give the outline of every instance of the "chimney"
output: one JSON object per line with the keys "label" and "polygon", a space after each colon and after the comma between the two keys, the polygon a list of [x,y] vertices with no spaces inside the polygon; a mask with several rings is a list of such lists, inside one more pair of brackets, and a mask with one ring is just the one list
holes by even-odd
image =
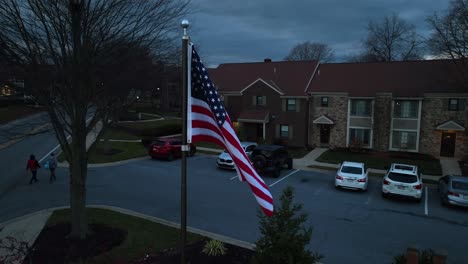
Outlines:
{"label": "chimney", "polygon": [[264,61],[266,63],[272,62],[271,58],[265,58]]}

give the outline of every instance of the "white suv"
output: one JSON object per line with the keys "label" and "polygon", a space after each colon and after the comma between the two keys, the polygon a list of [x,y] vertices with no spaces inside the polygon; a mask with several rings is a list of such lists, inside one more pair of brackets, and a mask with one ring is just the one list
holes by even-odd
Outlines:
{"label": "white suv", "polygon": [[382,189],[382,196],[386,197],[390,195],[394,195],[410,197],[416,199],[417,201],[421,201],[423,187],[422,182],[421,176],[418,170],[418,167],[413,165],[399,164],[392,164],[390,168],[387,172],[383,180]]}

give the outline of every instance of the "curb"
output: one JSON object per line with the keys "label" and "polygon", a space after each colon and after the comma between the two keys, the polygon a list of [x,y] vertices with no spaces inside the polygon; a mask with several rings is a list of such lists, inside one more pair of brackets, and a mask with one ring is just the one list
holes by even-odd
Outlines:
{"label": "curb", "polygon": [[[123,208],[114,206],[102,205],[88,205],[87,208],[92,208],[105,209],[140,218],[164,225],[180,229],[180,224],[159,218],[143,214],[138,212]],[[252,250],[254,250],[255,244],[244,241],[232,238],[214,233],[196,228],[187,226],[187,231],[193,233],[217,240],[237,246]],[[2,223],[0,223],[0,229],[7,225],[30,217],[38,214],[47,213],[52,213],[57,210],[64,209],[69,209],[69,206],[60,206],[41,210],[36,212],[17,217]],[[32,241],[31,245],[32,244],[36,241]]]}
{"label": "curb", "polygon": [[[145,156],[144,157],[140,157],[124,160],[113,162],[106,163],[92,164],[88,164],[88,168],[97,168],[101,167],[114,166],[129,163],[135,161],[147,159],[149,159],[149,157]],[[59,163],[57,167],[61,167],[68,168],[69,166],[68,162],[64,161],[66,162]]]}

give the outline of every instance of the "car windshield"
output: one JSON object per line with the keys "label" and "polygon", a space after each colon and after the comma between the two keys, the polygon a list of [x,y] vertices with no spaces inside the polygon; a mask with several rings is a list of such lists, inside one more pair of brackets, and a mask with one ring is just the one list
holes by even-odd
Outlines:
{"label": "car windshield", "polygon": [[388,177],[390,179],[394,181],[406,183],[414,183],[418,180],[416,175],[411,175],[396,173],[391,172]]}
{"label": "car windshield", "polygon": [[362,174],[362,168],[346,166],[343,166],[341,170],[342,173],[357,174]]}
{"label": "car windshield", "polygon": [[468,190],[468,182],[454,181],[452,183],[452,188],[460,190]]}

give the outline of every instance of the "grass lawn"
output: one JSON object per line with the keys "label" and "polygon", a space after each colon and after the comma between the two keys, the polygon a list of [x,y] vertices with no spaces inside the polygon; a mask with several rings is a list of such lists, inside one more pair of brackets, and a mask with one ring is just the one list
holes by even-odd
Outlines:
{"label": "grass lawn", "polygon": [[[378,169],[388,169],[391,163],[400,163],[418,166],[423,174],[432,175],[441,175],[442,171],[439,160],[418,154],[414,154],[414,156],[409,156],[407,158],[395,156],[392,156],[392,153],[376,153],[372,152],[368,153],[354,153],[346,151],[330,151],[330,150],[323,153],[316,161],[337,164],[345,161],[364,162],[369,168]],[[404,154],[408,155],[412,154]]]}
{"label": "grass lawn", "polygon": [[287,148],[287,150],[292,157],[293,158],[295,159],[302,158],[307,154],[310,152],[310,151],[305,148]]}
{"label": "grass lawn", "polygon": [[199,142],[195,144],[197,148],[198,147],[210,148],[217,149],[222,149],[221,147],[214,143],[210,142]]}
{"label": "grass lawn", "polygon": [[136,140],[140,139],[140,138],[128,132],[118,128],[108,128],[104,133],[102,137],[103,139],[107,138],[107,139],[126,140]]}
{"label": "grass lawn", "polygon": [[[112,227],[121,229],[127,231],[127,236],[122,244],[108,252],[87,261],[86,263],[118,263],[128,263],[138,258],[142,257],[147,253],[156,253],[164,249],[177,247],[179,242],[180,233],[179,229],[174,228],[159,224],[151,221],[104,209],[88,208],[87,213],[89,223],[100,223]],[[49,219],[46,225],[51,226],[60,223],[69,222],[70,214],[70,209],[56,210]],[[204,237],[188,232],[187,237],[188,242],[200,240]]]}
{"label": "grass lawn", "polygon": [[89,157],[88,161],[93,164],[100,163],[104,163],[113,162],[135,158],[145,156],[148,154],[147,151],[140,142],[109,142],[112,149],[117,152],[111,155],[107,154],[104,154],[104,142],[96,142],[92,147]]}
{"label": "grass lawn", "polygon": [[37,108],[31,107],[24,105],[20,104],[22,105],[10,105],[5,107],[1,107],[0,110],[0,124],[5,123],[31,115],[37,113],[44,111],[41,107]]}
{"label": "grass lawn", "polygon": [[136,130],[156,129],[168,126],[175,125],[181,125],[182,121],[179,119],[167,119],[169,120],[164,120],[149,122],[138,122],[122,123],[118,124],[119,127],[128,128]]}

